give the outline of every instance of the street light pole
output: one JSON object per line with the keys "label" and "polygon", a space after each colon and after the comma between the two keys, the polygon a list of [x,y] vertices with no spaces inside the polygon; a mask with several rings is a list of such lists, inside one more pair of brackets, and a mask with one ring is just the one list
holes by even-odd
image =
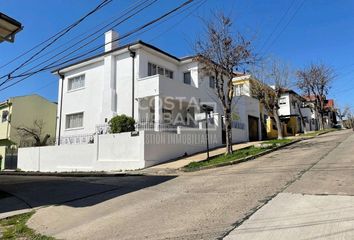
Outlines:
{"label": "street light pole", "polygon": [[206,134],[207,150],[207,160],[208,160],[210,156],[209,151],[209,145],[208,128],[208,115],[209,115],[212,110],[213,112],[213,107],[203,104],[201,107],[204,112],[205,112],[206,128]]}
{"label": "street light pole", "polygon": [[209,145],[208,130],[208,113],[207,111],[205,112],[206,118],[206,136],[207,150],[207,160],[208,160],[210,156],[209,155]]}

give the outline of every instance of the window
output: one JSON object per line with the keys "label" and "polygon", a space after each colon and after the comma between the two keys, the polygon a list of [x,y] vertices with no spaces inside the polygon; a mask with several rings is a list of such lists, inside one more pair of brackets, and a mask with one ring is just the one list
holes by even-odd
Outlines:
{"label": "window", "polygon": [[148,63],[148,76],[150,76],[157,75],[157,74],[165,76],[169,78],[173,79],[173,71],[170,70],[165,68],[152,63]]}
{"label": "window", "polygon": [[160,75],[164,75],[164,68],[160,67],[158,67],[158,74]]}
{"label": "window", "polygon": [[79,113],[71,114],[66,115],[66,129],[76,128],[83,127],[83,112]]}
{"label": "window", "polygon": [[281,105],[285,105],[286,103],[286,98],[285,97],[281,97],[279,100],[279,104]]}
{"label": "window", "polygon": [[244,92],[243,88],[244,88],[243,84],[238,84],[237,86],[236,84],[235,90],[235,94],[236,96],[240,96],[244,94]]}
{"label": "window", "polygon": [[209,87],[213,89],[215,89],[215,77],[214,76],[210,76],[209,79]]}
{"label": "window", "polygon": [[169,78],[173,79],[173,71],[166,69],[165,70],[165,76]]}
{"label": "window", "polygon": [[148,76],[152,76],[157,74],[157,66],[155,64],[149,63],[148,64]]}
{"label": "window", "polygon": [[69,91],[82,88],[85,86],[85,75],[81,75],[76,77],[70,78],[69,77],[68,84],[68,91]]}
{"label": "window", "polygon": [[6,122],[8,120],[8,116],[9,112],[6,110],[2,112],[2,122]]}
{"label": "window", "polygon": [[185,85],[186,84],[192,85],[191,84],[191,72],[184,72],[183,77]]}

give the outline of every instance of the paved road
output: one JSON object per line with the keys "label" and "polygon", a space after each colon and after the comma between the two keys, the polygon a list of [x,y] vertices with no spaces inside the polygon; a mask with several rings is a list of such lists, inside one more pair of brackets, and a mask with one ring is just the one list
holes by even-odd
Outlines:
{"label": "paved road", "polygon": [[[0,175],[0,188],[16,194],[30,205],[36,207],[54,204],[56,205],[39,209],[29,222],[29,226],[44,234],[54,236],[61,239],[209,239],[223,237],[241,222],[275,195],[283,191],[292,183],[345,140],[353,133],[349,131],[341,131],[320,136],[315,139],[307,140],[254,160],[237,165],[191,173],[187,173],[177,177],[138,176],[110,178],[51,178],[53,184],[46,184],[44,178],[36,179],[21,177],[15,179],[8,177],[4,183]],[[22,186],[19,191],[17,182]],[[57,201],[57,197],[62,197],[61,201]]]}
{"label": "paved road", "polygon": [[229,234],[225,239],[249,240],[287,239],[306,240],[313,239],[330,240],[343,239],[350,240],[354,239],[354,147],[354,135],[352,135],[327,155],[316,164],[297,181],[292,184],[282,193],[277,196],[253,215],[239,227]]}

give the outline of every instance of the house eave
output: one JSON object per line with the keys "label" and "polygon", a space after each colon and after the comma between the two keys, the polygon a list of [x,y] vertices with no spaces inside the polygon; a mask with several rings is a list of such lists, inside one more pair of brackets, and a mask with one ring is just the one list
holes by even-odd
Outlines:
{"label": "house eave", "polygon": [[147,51],[153,51],[161,56],[168,58],[178,63],[182,62],[184,63],[189,61],[193,61],[194,56],[193,58],[192,56],[184,58],[181,59],[166,52],[154,46],[140,40],[135,42],[131,43],[125,45],[114,49],[110,51],[101,53],[85,59],[83,59],[79,61],[56,69],[52,71],[53,74],[58,75],[59,71],[61,73],[65,73],[69,71],[101,61],[103,61],[104,57],[111,54],[115,56],[121,54],[130,50],[136,50],[140,48],[145,48],[149,50]]}

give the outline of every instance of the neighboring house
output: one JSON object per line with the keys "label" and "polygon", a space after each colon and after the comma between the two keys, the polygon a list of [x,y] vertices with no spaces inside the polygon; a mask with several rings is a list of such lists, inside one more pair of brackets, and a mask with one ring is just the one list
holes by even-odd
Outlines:
{"label": "neighboring house", "polygon": [[296,93],[294,90],[284,89],[279,102],[280,109],[279,110],[282,122],[286,123],[286,129],[287,135],[295,135],[299,133],[303,133],[305,129],[308,131],[314,131],[319,129],[318,117],[314,109],[313,104],[309,102],[303,97]]}
{"label": "neighboring house", "polygon": [[[234,79],[235,91],[235,95],[248,100],[244,100],[244,103],[239,102],[244,105],[244,110],[245,108],[248,113],[245,115],[248,116],[248,126],[250,134],[250,140],[254,140],[269,139],[277,138],[278,134],[278,130],[272,112],[268,112],[266,108],[253,95],[252,91],[252,87],[256,84],[261,84],[265,87],[269,88],[270,91],[274,91],[271,87],[263,83],[251,75],[247,74],[248,75],[239,76]],[[286,125],[284,125],[282,131],[286,133]],[[256,120],[258,120],[258,127],[255,127]],[[257,136],[256,129],[258,132],[258,139],[255,137]]]}
{"label": "neighboring house", "polygon": [[[264,109],[256,98],[252,96],[251,90],[252,86],[252,82],[258,81],[250,75],[241,75],[233,79],[235,98],[235,103],[233,110],[244,124],[247,131],[245,137],[246,141],[257,141],[262,139],[262,128],[264,128],[264,121],[265,123],[264,114],[265,110]],[[235,135],[239,134],[236,131],[234,134]]]}
{"label": "neighboring house", "polygon": [[[325,105],[324,110],[323,116],[324,120],[324,128],[329,128],[333,127],[337,124],[337,120],[336,115],[337,115],[335,107],[334,100],[332,99],[325,99],[324,102]],[[316,100],[315,96],[313,95],[309,95],[311,96],[303,96],[306,101],[306,105],[311,106],[311,108],[313,112],[313,120],[312,120],[315,124],[316,128],[311,130],[318,130],[320,125],[319,120],[320,122],[320,118],[319,115],[314,109],[314,104]]]}
{"label": "neighboring house", "polygon": [[283,89],[281,96],[279,99],[279,114],[281,121],[287,125],[286,127],[286,131],[288,135],[294,135],[303,132],[304,128],[301,118],[303,117],[301,109],[303,105],[304,99],[294,91],[292,90],[287,89]]}
{"label": "neighboring house", "polygon": [[324,119],[326,127],[333,127],[338,123],[337,118],[337,114],[334,101],[333,99],[329,99],[325,101],[325,108]]}
{"label": "neighboring house", "polygon": [[[139,41],[122,46],[118,46],[114,41],[118,35],[114,31],[110,31],[105,34],[105,52],[82,61],[62,68],[52,72],[61,77],[59,88],[57,135],[62,143],[67,143],[74,135],[89,136],[97,132],[104,132],[108,122],[113,116],[124,114],[133,117],[137,123],[138,130],[151,129],[158,131],[164,129],[174,129],[178,126],[191,127],[198,127],[198,123],[194,121],[199,113],[201,104],[207,104],[213,107],[213,113],[223,114],[223,109],[216,94],[214,78],[203,73],[198,62],[193,61],[193,57],[178,58],[147,43]],[[234,142],[245,141],[249,139],[235,137]],[[245,127],[241,123],[236,126],[245,132]]]}
{"label": "neighboring house", "polygon": [[39,120],[43,121],[43,132],[50,135],[51,137],[55,138],[56,117],[57,104],[49,101],[42,97],[37,95],[30,95],[26,96],[22,96],[9,98],[7,101],[0,103],[0,115],[1,119],[0,126],[0,154],[2,157],[1,169],[8,168],[16,168],[10,162],[6,162],[6,156],[9,155],[15,154],[17,147],[21,146],[21,142],[22,140],[17,131],[17,127],[23,127],[32,128],[35,120]]}

